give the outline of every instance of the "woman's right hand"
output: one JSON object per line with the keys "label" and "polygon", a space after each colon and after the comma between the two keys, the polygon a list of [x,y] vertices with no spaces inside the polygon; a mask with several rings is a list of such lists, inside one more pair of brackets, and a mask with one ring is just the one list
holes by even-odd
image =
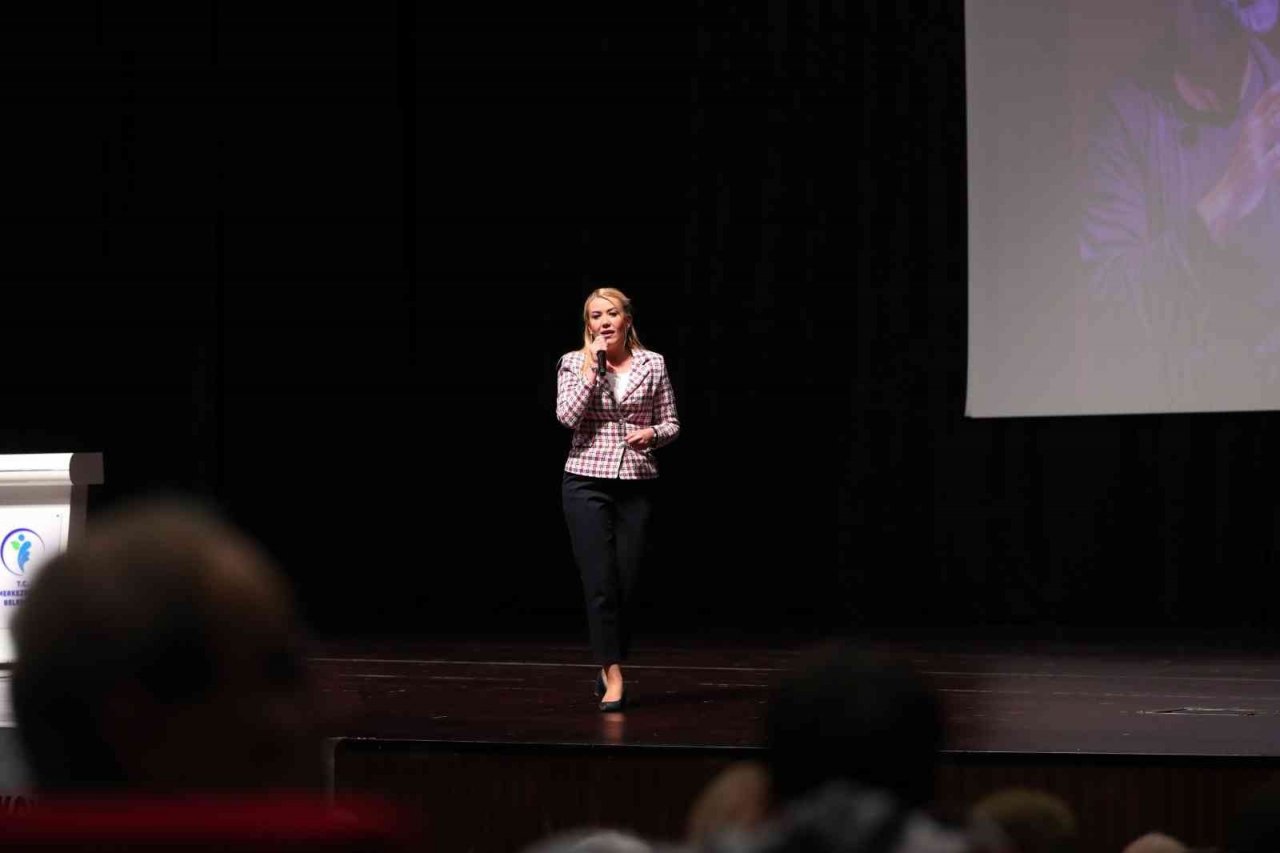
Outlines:
{"label": "woman's right hand", "polygon": [[1213,240],[1220,244],[1232,227],[1250,214],[1260,203],[1271,181],[1280,174],[1280,83],[1264,93],[1245,118],[1232,158],[1224,175],[1196,206]]}
{"label": "woman's right hand", "polygon": [[608,340],[601,335],[596,335],[590,344],[588,348],[590,355],[590,364],[588,384],[594,384],[596,377],[596,364],[598,360],[597,353],[604,352],[607,350]]}

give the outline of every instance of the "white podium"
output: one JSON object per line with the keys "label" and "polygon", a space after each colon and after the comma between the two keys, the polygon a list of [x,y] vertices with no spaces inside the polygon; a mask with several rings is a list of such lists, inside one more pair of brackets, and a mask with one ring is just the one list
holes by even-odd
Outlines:
{"label": "white podium", "polygon": [[86,513],[88,486],[103,483],[103,461],[101,453],[63,453],[49,454],[0,455],[0,664],[13,662],[14,649],[10,631],[10,622],[28,584],[43,563],[63,550],[83,531]]}

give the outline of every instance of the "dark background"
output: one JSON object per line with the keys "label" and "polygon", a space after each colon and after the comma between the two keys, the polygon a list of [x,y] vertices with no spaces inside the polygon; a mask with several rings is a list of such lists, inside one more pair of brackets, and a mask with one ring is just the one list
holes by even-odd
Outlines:
{"label": "dark background", "polygon": [[645,589],[645,630],[753,633],[1004,628],[1051,638],[1101,629],[1267,634],[1277,588],[1276,415],[1260,414],[977,421],[963,419],[966,339],[965,109],[962,3],[765,2],[503,10],[479,4],[362,3],[87,3],[0,26],[8,145],[2,258],[5,401],[0,452],[103,450],[108,474],[93,509],[163,486],[211,496],[268,545],[288,570],[311,619],[326,634],[581,633],[580,593],[559,508],[559,473],[570,435],[553,420],[555,358],[579,344],[581,301],[594,286],[613,283],[634,297],[641,339],[668,357],[685,430],[663,454],[662,497]]}

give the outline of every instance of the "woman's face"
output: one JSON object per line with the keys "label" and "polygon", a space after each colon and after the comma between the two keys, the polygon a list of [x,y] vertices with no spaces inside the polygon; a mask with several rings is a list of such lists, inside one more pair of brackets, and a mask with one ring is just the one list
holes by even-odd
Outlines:
{"label": "woman's face", "polygon": [[1280,10],[1280,0],[1223,0],[1224,5],[1233,13],[1239,23],[1247,30],[1258,35],[1266,34],[1276,25],[1278,14]]}
{"label": "woman's face", "polygon": [[1209,88],[1215,96],[1213,110],[1231,111],[1239,101],[1242,77],[1249,58],[1248,34],[1250,30],[1246,19],[1259,26],[1266,25],[1266,5],[1278,0],[1180,0],[1175,11],[1175,32],[1181,55],[1178,70],[1201,86]]}
{"label": "woman's face", "polygon": [[627,324],[627,320],[622,310],[612,302],[602,297],[597,297],[589,303],[587,313],[588,328],[593,336],[602,335],[607,341],[610,349],[623,345]]}

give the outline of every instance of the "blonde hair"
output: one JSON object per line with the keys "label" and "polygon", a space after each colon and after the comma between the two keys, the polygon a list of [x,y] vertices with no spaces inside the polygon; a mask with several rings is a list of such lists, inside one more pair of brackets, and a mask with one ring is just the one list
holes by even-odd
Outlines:
{"label": "blonde hair", "polygon": [[592,339],[590,328],[590,304],[594,299],[602,298],[610,302],[622,312],[627,322],[624,343],[627,354],[644,349],[635,330],[630,300],[623,292],[615,288],[606,287],[593,290],[585,299],[583,307],[583,346],[582,350],[584,357],[581,373],[588,374],[595,366],[590,350]]}

